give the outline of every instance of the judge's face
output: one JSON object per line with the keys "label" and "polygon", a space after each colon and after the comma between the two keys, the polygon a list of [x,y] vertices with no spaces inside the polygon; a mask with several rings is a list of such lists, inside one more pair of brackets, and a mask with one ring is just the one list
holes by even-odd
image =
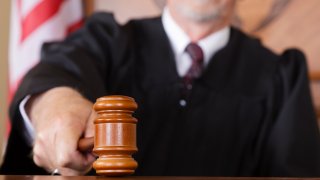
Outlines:
{"label": "judge's face", "polygon": [[195,22],[206,22],[211,21],[226,20],[232,16],[234,8],[235,0],[167,0],[167,6],[177,14],[182,17]]}

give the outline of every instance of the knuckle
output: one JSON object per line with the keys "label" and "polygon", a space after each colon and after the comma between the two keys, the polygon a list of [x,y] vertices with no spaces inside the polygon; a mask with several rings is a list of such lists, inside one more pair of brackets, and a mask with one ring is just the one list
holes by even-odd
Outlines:
{"label": "knuckle", "polygon": [[60,167],[69,167],[72,162],[69,155],[66,153],[60,153],[57,157],[57,165]]}
{"label": "knuckle", "polygon": [[44,132],[38,132],[36,135],[36,143],[41,144],[45,143],[48,139],[46,133]]}
{"label": "knuckle", "polygon": [[34,146],[33,149],[33,156],[37,156],[39,159],[39,155],[40,157],[43,151],[42,150],[42,146],[37,142],[39,141],[36,141]]}
{"label": "knuckle", "polygon": [[42,146],[36,143],[33,148],[32,152],[32,156],[33,160],[35,163],[37,165],[41,167],[45,166],[44,165],[44,162],[43,162],[46,157],[45,157],[43,153],[43,149]]}
{"label": "knuckle", "polygon": [[41,158],[40,159],[39,155],[35,154],[33,154],[33,160],[36,165],[42,167],[43,165]]}

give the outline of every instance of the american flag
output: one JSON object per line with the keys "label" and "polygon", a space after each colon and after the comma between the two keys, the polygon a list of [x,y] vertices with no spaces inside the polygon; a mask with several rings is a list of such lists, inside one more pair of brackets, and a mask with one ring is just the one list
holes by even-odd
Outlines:
{"label": "american flag", "polygon": [[[83,21],[83,9],[81,0],[12,0],[11,9],[10,32],[9,59],[9,102],[11,101],[12,97],[25,73],[39,61],[40,51],[43,42],[62,39],[69,33],[80,27]],[[8,132],[10,127],[8,122]]]}

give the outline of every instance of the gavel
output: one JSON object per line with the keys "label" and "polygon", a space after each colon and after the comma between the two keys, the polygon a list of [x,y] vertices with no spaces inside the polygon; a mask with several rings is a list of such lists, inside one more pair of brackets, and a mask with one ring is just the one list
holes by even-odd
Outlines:
{"label": "gavel", "polygon": [[132,114],[137,108],[137,104],[132,97],[115,95],[113,96],[105,96],[97,99],[97,100],[93,107],[97,114],[98,115],[94,121],[95,133],[94,137],[80,139],[78,146],[79,151],[85,152],[93,149],[93,151],[99,158],[93,163],[93,167],[98,175],[111,176],[123,176],[133,174],[138,165],[136,161],[132,157],[133,153],[137,152],[136,139],[136,127],[137,119],[132,116]]}

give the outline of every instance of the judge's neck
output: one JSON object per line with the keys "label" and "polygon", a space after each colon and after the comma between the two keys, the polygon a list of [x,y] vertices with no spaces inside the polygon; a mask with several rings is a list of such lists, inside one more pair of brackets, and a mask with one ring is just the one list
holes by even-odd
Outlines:
{"label": "judge's neck", "polygon": [[200,25],[196,25],[188,23],[185,27],[182,27],[189,37],[192,42],[197,42],[204,38],[205,38],[210,35],[224,28],[230,24],[219,25],[221,26],[217,26],[211,27],[213,26]]}
{"label": "judge's neck", "polygon": [[231,20],[227,19],[216,21],[212,21],[198,22],[192,21],[189,19],[179,16],[178,14],[172,13],[172,17],[175,21],[186,33],[189,37],[192,42],[197,42],[202,39],[228,26],[230,26],[230,21]]}

